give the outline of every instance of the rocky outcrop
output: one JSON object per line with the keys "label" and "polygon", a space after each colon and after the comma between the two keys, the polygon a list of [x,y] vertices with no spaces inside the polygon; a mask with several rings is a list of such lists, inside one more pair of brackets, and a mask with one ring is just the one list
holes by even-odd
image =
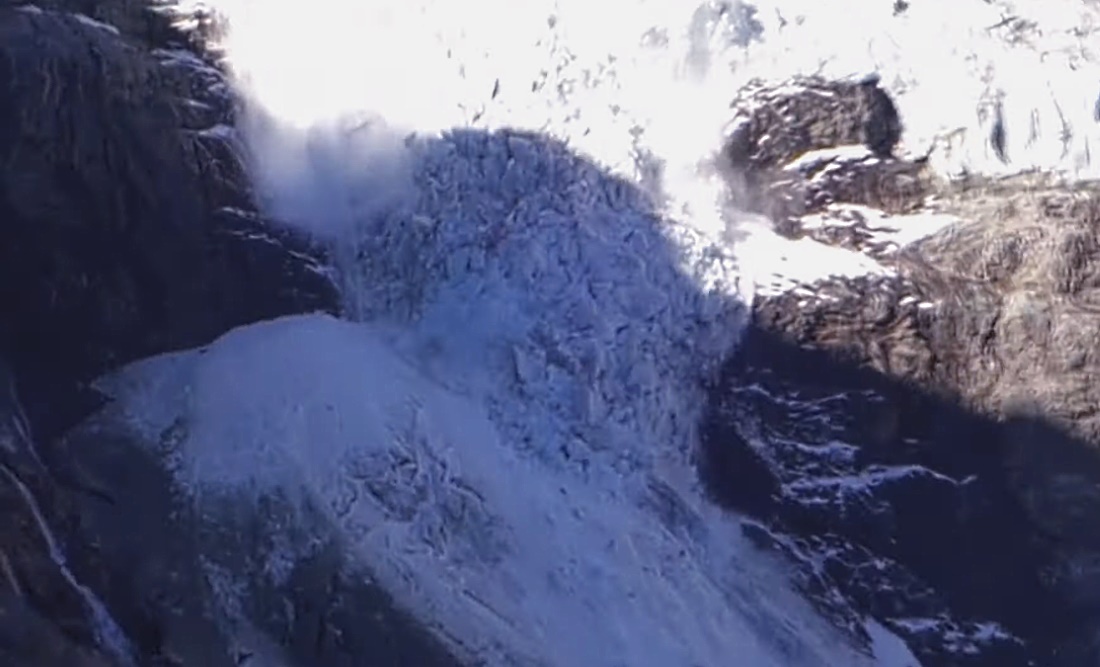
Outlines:
{"label": "rocky outcrop", "polygon": [[[742,89],[733,103],[734,112],[720,166],[732,185],[739,207],[764,214],[780,223],[838,201],[864,203],[898,211],[912,209],[927,194],[920,177],[924,160],[914,162],[891,159],[901,136],[901,124],[894,104],[873,76],[858,82],[840,82],[811,77],[794,79],[785,86],[776,87],[757,81]],[[840,146],[849,148],[845,153],[818,152]]]}
{"label": "rocky outcrop", "polygon": [[[66,471],[57,436],[90,413],[100,400],[84,383],[118,364],[158,352],[203,344],[234,326],[293,312],[339,309],[320,251],[261,219],[256,213],[231,131],[233,104],[219,69],[201,54],[187,49],[188,37],[144,2],[0,3],[0,187],[0,331],[0,387],[0,496],[8,509],[0,522],[0,657],[9,665],[153,664],[148,629],[127,616],[123,628],[111,627],[96,605],[108,579],[130,575],[105,562],[116,554],[96,556],[97,542],[74,523],[94,507],[111,508],[116,501],[155,509],[154,496],[117,496],[119,488],[145,489],[140,478],[115,478],[103,487]],[[124,530],[129,517],[114,511],[114,530]],[[102,636],[117,631],[129,640]],[[134,640],[136,655],[123,645]]]}
{"label": "rocky outcrop", "polygon": [[[836,613],[845,599],[906,637],[927,665],[1083,665],[1100,660],[1098,639],[1100,550],[1090,527],[1100,520],[1100,450],[1095,343],[1100,327],[1097,268],[1099,192],[1079,183],[1072,188],[1029,175],[994,181],[939,182],[924,170],[923,160],[880,158],[844,143],[858,142],[862,111],[852,85],[809,80],[747,92],[776,113],[752,112],[751,129],[735,132],[727,167],[753,207],[775,217],[777,231],[790,238],[808,237],[878,259],[882,272],[857,278],[832,278],[759,297],[753,305],[755,325],[715,391],[704,469],[718,498],[761,519],[748,529],[762,542],[804,563],[805,586]],[[929,225],[926,233],[896,234],[902,226]],[[946,215],[957,221],[937,232],[934,217]]]}
{"label": "rocky outcrop", "polygon": [[[0,8],[0,55],[6,95],[0,105],[0,119],[6,132],[0,140],[0,216],[1,220],[0,280],[10,288],[0,298],[0,346],[12,361],[33,423],[40,423],[44,395],[56,402],[56,391],[36,385],[86,378],[122,362],[155,352],[203,343],[233,325],[304,309],[333,308],[334,293],[320,266],[288,238],[276,239],[250,211],[249,195],[224,122],[203,129],[182,131],[179,121],[194,100],[179,96],[183,66],[159,62],[156,53],[131,44],[88,19],[26,8]],[[210,72],[197,68],[192,88],[204,90]]]}

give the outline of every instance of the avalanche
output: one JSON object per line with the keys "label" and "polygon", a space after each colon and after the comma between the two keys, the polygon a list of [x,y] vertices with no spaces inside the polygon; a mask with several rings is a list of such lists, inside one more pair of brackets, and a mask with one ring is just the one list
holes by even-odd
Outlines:
{"label": "avalanche", "polygon": [[[752,665],[874,664],[790,590],[782,571],[743,542],[737,519],[710,505],[697,481],[692,459],[705,374],[736,342],[744,315],[729,254],[705,237],[657,215],[647,194],[542,135],[462,130],[412,144],[406,157],[414,198],[367,209],[354,237],[342,240],[344,279],[361,324],[316,317],[293,318],[233,331],[207,350],[147,360],[103,382],[152,442],[175,422],[184,434],[167,454],[177,478],[200,507],[215,508],[226,498],[289,494],[303,507],[320,507],[341,532],[357,562],[464,657],[494,665],[719,665],[735,654]],[[291,562],[306,553],[277,553],[271,562]]]}
{"label": "avalanche", "polygon": [[[706,164],[722,141],[732,91],[750,78],[817,72],[842,78],[880,69],[908,124],[905,144],[915,152],[937,146],[932,162],[946,174],[1039,167],[1092,174],[1090,142],[1097,73],[1086,44],[1097,11],[1089,5],[1013,3],[916,2],[897,16],[892,2],[858,2],[840,17],[823,2],[540,1],[291,3],[217,0],[229,27],[220,45],[244,103],[239,131],[266,212],[330,244],[353,323],[318,317],[290,318],[233,331],[206,349],[136,363],[100,383],[151,436],[178,421],[187,432],[165,455],[195,504],[214,508],[220,499],[285,494],[327,512],[359,564],[471,663],[498,665],[752,665],[917,665],[916,660],[880,626],[870,625],[871,648],[854,647],[791,591],[780,568],[743,543],[736,519],[706,502],[692,461],[703,381],[736,343],[753,292],[793,266],[803,282],[817,275],[881,270],[852,254],[778,241],[763,222],[739,212]],[[1007,129],[1009,165],[994,157],[987,140],[997,113]]]}

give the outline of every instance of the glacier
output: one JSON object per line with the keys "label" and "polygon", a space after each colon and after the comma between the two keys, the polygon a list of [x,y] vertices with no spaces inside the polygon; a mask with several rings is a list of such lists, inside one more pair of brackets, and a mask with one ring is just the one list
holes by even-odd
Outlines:
{"label": "glacier", "polygon": [[[175,425],[182,434],[164,454],[186,495],[200,507],[217,508],[228,498],[288,497],[326,512],[360,565],[462,656],[496,665],[717,665],[735,654],[755,665],[875,664],[865,651],[830,627],[786,582],[782,566],[746,544],[737,519],[709,502],[694,470],[694,446],[707,375],[736,342],[745,314],[728,253],[686,231],[680,234],[649,207],[645,193],[545,137],[512,131],[489,133],[461,130],[419,145],[410,159],[419,198],[364,220],[343,280],[358,305],[356,322],[304,315],[232,331],[208,348],[141,361],[100,382],[150,444]],[[272,554],[274,562],[291,561],[306,554]]]}

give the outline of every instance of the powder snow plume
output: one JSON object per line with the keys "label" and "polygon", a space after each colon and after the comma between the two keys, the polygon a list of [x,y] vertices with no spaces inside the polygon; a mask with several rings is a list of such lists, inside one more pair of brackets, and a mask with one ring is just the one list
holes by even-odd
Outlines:
{"label": "powder snow plume", "polygon": [[[396,189],[404,137],[412,133],[427,136],[452,128],[495,129],[509,127],[548,133],[618,174],[651,185],[660,171],[661,195],[702,230],[720,231],[721,188],[717,182],[698,175],[697,165],[719,147],[734,79],[728,54],[750,43],[758,27],[752,7],[735,2],[696,5],[668,0],[563,0],[516,3],[505,0],[480,0],[476,3],[321,0],[306,5],[245,0],[219,0],[211,4],[230,26],[222,45],[247,103],[244,125],[258,181],[274,207],[295,223],[319,232],[347,225],[347,211],[333,211],[328,220],[316,219],[317,172],[329,191],[349,178],[380,177],[379,189]],[[316,162],[336,159],[339,169]],[[313,211],[307,222],[301,210]]]}
{"label": "powder snow plume", "polygon": [[[1098,175],[1100,162],[1092,159],[1092,145],[1100,145],[1100,127],[1095,119],[1100,83],[1094,34],[1100,25],[1100,7],[1090,2],[928,0],[901,5],[881,0],[856,0],[842,10],[814,0],[708,0],[700,3],[671,0],[536,0],[520,3],[496,0],[470,2],[317,0],[309,4],[218,0],[210,3],[231,26],[222,45],[249,105],[246,125],[260,183],[289,220],[315,230],[338,228],[347,211],[302,221],[303,199],[315,201],[319,177],[330,191],[351,172],[384,178],[378,189],[394,189],[401,141],[408,133],[430,134],[453,127],[516,128],[546,132],[619,174],[650,185],[659,171],[661,196],[677,216],[713,233],[729,224],[730,208],[722,205],[721,185],[697,172],[698,163],[712,155],[723,136],[733,90],[754,76],[777,80],[797,74],[853,78],[876,70],[897,101],[906,125],[905,148],[923,154],[933,147],[932,162],[944,172],[1004,173],[1033,168],[1058,169],[1077,177]],[[339,153],[340,170],[324,164],[303,175],[300,157],[328,141],[347,146],[348,128],[362,126],[373,118],[372,130],[355,133],[356,148]],[[1006,164],[990,148],[989,133],[997,119],[1007,129]]]}

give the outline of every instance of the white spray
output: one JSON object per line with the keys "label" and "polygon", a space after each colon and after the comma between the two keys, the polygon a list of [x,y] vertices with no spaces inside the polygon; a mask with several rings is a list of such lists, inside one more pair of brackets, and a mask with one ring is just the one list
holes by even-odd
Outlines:
{"label": "white spray", "polygon": [[640,182],[659,163],[664,179],[662,195],[698,228],[715,231],[722,226],[716,211],[721,185],[696,174],[696,166],[719,146],[735,78],[728,65],[760,29],[749,5],[728,1],[701,4],[654,0],[512,2],[488,0],[474,4],[437,1],[403,2],[361,2],[322,0],[308,5],[221,0],[213,4],[231,26],[222,46],[249,104],[243,125],[257,179],[272,208],[294,223],[322,233],[347,226],[347,209],[318,218],[317,195],[322,191],[332,204],[334,189],[384,177],[386,187],[370,188],[375,195],[396,187],[404,138],[412,132],[426,137],[457,126],[491,130],[507,127],[546,132],[616,173]]}
{"label": "white spray", "polygon": [[[701,3],[672,0],[567,0],[447,2],[442,0],[394,1],[317,0],[307,4],[217,0],[211,4],[231,25],[222,47],[249,103],[245,125],[258,181],[273,207],[294,223],[320,232],[347,224],[347,214],[317,215],[316,197],[355,180],[385,174],[384,187],[392,190],[402,140],[409,131],[429,135],[451,127],[518,128],[547,132],[620,174],[642,180],[657,162],[664,171],[663,189],[671,208],[698,228],[714,231],[725,225],[715,207],[721,186],[698,175],[695,167],[719,146],[733,91],[750,77],[778,79],[797,74],[847,77],[880,70],[885,85],[896,95],[906,126],[905,145],[918,153],[938,143],[934,163],[947,174],[963,170],[999,173],[1031,168],[1053,168],[1088,177],[1100,171],[1090,155],[1100,136],[1094,117],[1100,80],[1092,44],[1100,10],[1088,3],[1024,1],[964,3],[928,0],[896,10],[893,3],[870,0],[847,4],[844,11],[814,0],[709,0]],[[1010,164],[1002,164],[989,144],[993,104],[1004,102]],[[375,118],[374,130],[348,138],[348,125],[362,125],[365,118]]]}

